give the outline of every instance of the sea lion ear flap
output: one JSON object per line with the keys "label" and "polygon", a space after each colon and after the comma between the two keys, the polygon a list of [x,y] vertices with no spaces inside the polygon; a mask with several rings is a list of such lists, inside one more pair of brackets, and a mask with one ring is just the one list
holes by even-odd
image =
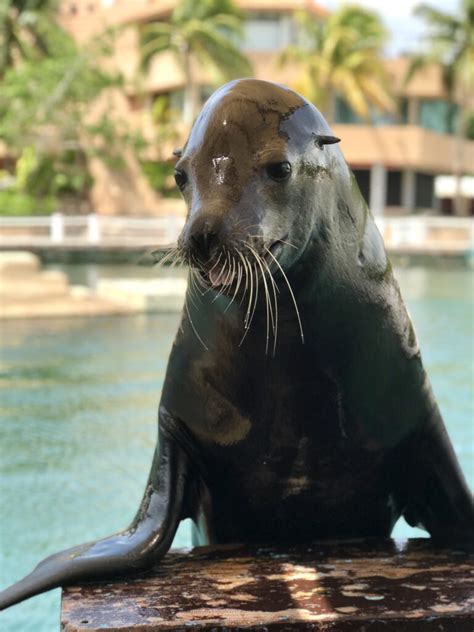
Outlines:
{"label": "sea lion ear flap", "polygon": [[183,152],[182,148],[176,148],[178,149],[174,149],[172,153],[173,153],[173,156],[180,157],[181,157]]}
{"label": "sea lion ear flap", "polygon": [[334,136],[326,135],[322,135],[314,133],[312,133],[312,135],[314,139],[315,144],[321,149],[323,149],[324,145],[333,144],[339,143],[341,139]]}

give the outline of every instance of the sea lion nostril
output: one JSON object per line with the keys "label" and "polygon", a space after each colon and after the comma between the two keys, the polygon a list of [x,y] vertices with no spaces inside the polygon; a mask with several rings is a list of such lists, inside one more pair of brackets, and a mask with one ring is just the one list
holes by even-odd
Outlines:
{"label": "sea lion nostril", "polygon": [[223,221],[220,216],[201,212],[198,213],[189,229],[187,244],[190,254],[194,255],[201,263],[205,263],[210,260],[222,243],[224,230]]}
{"label": "sea lion nostril", "polygon": [[194,255],[202,262],[210,260],[217,249],[219,245],[219,236],[217,232],[211,231],[205,231],[201,232],[193,233],[190,238],[191,249]]}

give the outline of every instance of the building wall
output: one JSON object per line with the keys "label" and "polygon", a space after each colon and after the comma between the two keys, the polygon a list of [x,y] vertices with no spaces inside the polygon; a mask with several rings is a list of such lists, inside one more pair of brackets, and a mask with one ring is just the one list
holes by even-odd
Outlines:
{"label": "building wall", "polygon": [[[457,106],[449,101],[444,92],[440,67],[432,66],[415,75],[409,84],[404,83],[409,61],[402,58],[386,60],[393,88],[400,99],[399,111],[394,114],[372,113],[370,125],[358,118],[342,99],[338,100],[333,132],[342,139],[341,147],[350,166],[354,169],[364,195],[369,203],[375,199],[384,200],[386,207],[412,209],[433,205],[433,176],[453,173],[453,165],[457,164],[460,171],[469,173],[474,163],[474,142],[464,142],[461,152],[453,136]],[[294,18],[295,10],[311,7],[316,19],[324,19],[327,13],[317,2],[304,0],[235,0],[245,14],[245,31],[242,47],[252,61],[255,77],[293,85],[299,71],[295,65],[282,67],[278,64],[278,55],[286,45],[298,43],[300,37]],[[146,77],[140,77],[137,32],[135,27],[122,29],[118,39],[115,58],[109,62],[121,69],[125,77],[130,106],[130,117],[151,137],[153,133],[149,111],[154,99],[161,95],[168,94],[175,107],[180,107],[185,79],[171,54],[166,53],[154,59]],[[120,25],[168,18],[177,0],[65,0],[60,7],[63,25],[82,43],[108,25]],[[205,97],[211,91],[212,79],[205,70],[195,69]],[[384,187],[384,191],[374,194],[374,182]],[[188,132],[182,128],[183,139]]]}

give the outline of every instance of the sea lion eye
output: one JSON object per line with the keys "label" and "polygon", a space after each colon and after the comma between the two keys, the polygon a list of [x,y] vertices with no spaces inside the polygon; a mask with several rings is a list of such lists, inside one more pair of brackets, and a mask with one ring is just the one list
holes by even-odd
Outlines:
{"label": "sea lion eye", "polygon": [[176,184],[181,191],[183,190],[188,180],[187,174],[182,170],[178,169],[176,169],[174,173],[174,176]]}
{"label": "sea lion eye", "polygon": [[292,169],[291,164],[287,161],[283,161],[285,162],[274,163],[267,166],[266,169],[267,175],[272,179],[278,182],[282,182],[286,180],[290,177]]}

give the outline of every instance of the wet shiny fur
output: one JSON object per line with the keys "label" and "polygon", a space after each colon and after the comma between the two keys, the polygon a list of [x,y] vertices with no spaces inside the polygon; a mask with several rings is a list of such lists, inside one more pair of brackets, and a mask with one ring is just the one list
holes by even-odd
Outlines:
{"label": "wet shiny fur", "polygon": [[258,80],[240,80],[225,85],[208,100],[177,162],[177,179],[188,207],[188,218],[175,253],[193,268],[182,319],[171,353],[159,411],[160,438],[144,498],[134,523],[125,532],[48,557],[30,575],[0,595],[2,608],[55,586],[128,575],[150,568],[167,552],[180,519],[192,517],[199,542],[283,542],[388,535],[399,516],[427,529],[434,538],[464,546],[472,539],[473,505],[424,370],[414,332],[376,226],[325,120],[313,105],[287,88]]}

